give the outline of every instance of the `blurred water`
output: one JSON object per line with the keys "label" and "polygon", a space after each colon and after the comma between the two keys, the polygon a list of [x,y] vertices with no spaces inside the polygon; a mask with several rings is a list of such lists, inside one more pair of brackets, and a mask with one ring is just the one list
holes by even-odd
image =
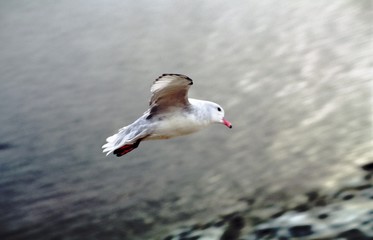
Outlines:
{"label": "blurred water", "polygon": [[[292,193],[318,186],[332,187],[343,174],[372,157],[372,132],[370,106],[372,70],[371,1],[274,1],[190,1],[178,2],[167,0],[115,1],[82,0],[74,1],[18,1],[2,0],[0,7],[0,239],[144,239],[168,225],[197,217],[209,218],[236,204],[238,199],[255,191],[270,195],[280,191]],[[107,136],[134,120],[146,110],[151,82],[163,72],[184,73],[195,81],[190,96],[217,102],[225,107],[226,117],[235,125],[232,130],[217,125],[195,135],[164,141],[144,142],[137,150],[122,158],[108,157],[101,153],[101,146]]]}

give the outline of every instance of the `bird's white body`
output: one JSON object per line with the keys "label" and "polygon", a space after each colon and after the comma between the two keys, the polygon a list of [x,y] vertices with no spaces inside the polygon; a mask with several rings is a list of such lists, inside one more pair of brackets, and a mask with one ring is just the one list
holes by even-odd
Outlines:
{"label": "bird's white body", "polygon": [[162,139],[166,139],[184,135],[187,135],[201,130],[211,123],[211,118],[206,114],[204,115],[200,110],[202,106],[210,102],[206,101],[193,99],[189,98],[189,102],[191,103],[191,111],[186,112],[180,110],[174,112],[168,116],[163,116],[167,118],[167,121],[160,121],[156,123],[156,127],[154,131],[151,135],[144,139],[145,140]]}

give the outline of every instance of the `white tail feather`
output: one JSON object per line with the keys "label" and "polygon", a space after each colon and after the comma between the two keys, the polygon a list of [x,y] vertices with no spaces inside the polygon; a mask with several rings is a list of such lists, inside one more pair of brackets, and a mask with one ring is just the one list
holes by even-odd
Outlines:
{"label": "white tail feather", "polygon": [[115,134],[111,136],[106,139],[107,143],[102,146],[103,150],[103,152],[107,152],[106,156],[107,156],[113,152],[118,148],[118,145],[116,143],[118,139],[118,134]]}
{"label": "white tail feather", "polygon": [[[106,156],[112,153],[117,149],[127,144],[133,144],[139,139],[141,139],[148,135],[146,131],[148,130],[146,129],[140,129],[145,127],[142,125],[136,125],[137,121],[135,123],[125,127],[119,129],[118,133],[115,134],[111,136],[106,139],[107,143],[102,146],[104,154],[106,152],[107,152]],[[144,131],[139,131],[139,130],[143,130]]]}

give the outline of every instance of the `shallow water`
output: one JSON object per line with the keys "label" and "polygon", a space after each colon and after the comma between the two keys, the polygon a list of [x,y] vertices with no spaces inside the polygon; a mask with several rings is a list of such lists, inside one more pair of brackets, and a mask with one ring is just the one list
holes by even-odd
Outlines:
{"label": "shallow water", "polygon": [[[238,198],[255,193],[270,194],[283,191],[290,194],[318,186],[331,187],[348,171],[372,157],[370,106],[372,70],[372,52],[369,11],[372,7],[369,1],[252,1],[176,2],[167,0],[157,1],[56,1],[30,1],[1,1],[0,6],[0,164],[0,238],[5,239],[142,239],[178,221],[212,217],[236,205]],[[146,111],[151,81],[164,72],[186,74],[195,81],[189,96],[218,102],[225,108],[226,116],[234,125],[233,130],[217,125],[191,136],[163,141],[145,142],[135,151],[122,158],[106,157],[100,151],[105,138]]]}

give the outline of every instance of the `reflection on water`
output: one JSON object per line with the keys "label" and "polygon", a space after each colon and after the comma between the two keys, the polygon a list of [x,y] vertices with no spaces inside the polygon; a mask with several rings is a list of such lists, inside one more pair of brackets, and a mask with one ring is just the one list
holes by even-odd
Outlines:
{"label": "reflection on water", "polygon": [[[368,159],[370,131],[369,106],[369,34],[369,1],[308,1],[239,1],[234,3],[223,1],[206,2],[142,1],[64,1],[52,2],[37,1],[1,1],[0,6],[0,41],[2,45],[0,59],[0,136],[0,235],[2,239],[141,239],[181,220],[214,216],[235,205],[238,199],[260,189],[265,194],[278,191],[295,192],[316,186],[333,186],[340,174]],[[195,135],[164,141],[145,142],[137,150],[122,158],[107,157],[100,151],[106,137],[135,119],[146,110],[151,82],[163,72],[183,73],[195,80],[190,96],[219,102],[225,109],[227,117],[236,126],[231,130],[217,125]]]}

